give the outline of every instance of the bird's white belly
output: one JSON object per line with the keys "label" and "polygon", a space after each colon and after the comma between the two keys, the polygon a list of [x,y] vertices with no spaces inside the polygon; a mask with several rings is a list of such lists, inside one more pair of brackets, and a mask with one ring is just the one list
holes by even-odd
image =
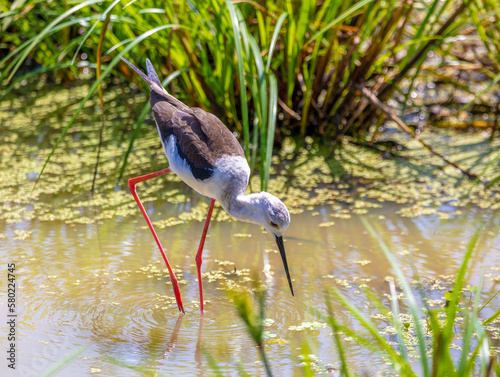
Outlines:
{"label": "bird's white belly", "polygon": [[247,162],[243,157],[237,156],[224,156],[220,158],[215,162],[212,176],[202,181],[195,178],[187,161],[180,157],[177,148],[176,139],[173,134],[163,146],[172,171],[178,175],[186,184],[202,195],[221,201],[221,198],[227,196],[228,190],[240,191],[244,192],[247,185],[250,173],[250,169]]}

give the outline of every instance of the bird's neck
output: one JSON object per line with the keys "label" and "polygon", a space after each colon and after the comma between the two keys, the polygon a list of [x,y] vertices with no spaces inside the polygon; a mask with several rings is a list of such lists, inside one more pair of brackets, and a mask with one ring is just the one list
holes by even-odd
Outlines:
{"label": "bird's neck", "polygon": [[220,201],[223,208],[233,217],[241,221],[249,222],[253,223],[260,224],[262,215],[261,204],[262,193],[256,193],[247,195],[243,193],[226,197],[224,201]]}

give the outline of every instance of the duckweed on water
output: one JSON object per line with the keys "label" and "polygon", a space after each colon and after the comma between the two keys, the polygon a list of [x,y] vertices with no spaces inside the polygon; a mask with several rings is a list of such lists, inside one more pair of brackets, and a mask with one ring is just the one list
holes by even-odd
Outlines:
{"label": "duckweed on water", "polygon": [[252,235],[247,233],[237,233],[233,234],[234,237],[241,238],[248,238],[252,237]]}
{"label": "duckweed on water", "polygon": [[[83,224],[120,216],[138,215],[136,204],[129,192],[125,182],[116,182],[134,119],[127,119],[129,108],[125,95],[117,90],[107,90],[106,101],[115,105],[106,109],[106,122],[96,192],[90,193],[97,148],[100,117],[97,101],[89,101],[84,112],[61,142],[38,185],[32,194],[33,185],[44,162],[63,127],[88,89],[88,85],[80,85],[70,89],[41,87],[36,96],[15,97],[0,103],[0,120],[2,127],[0,138],[0,218],[11,224],[32,219]],[[463,199],[473,184],[453,168],[443,165],[440,159],[427,153],[417,142],[398,132],[392,132],[389,137],[405,147],[396,157],[386,158],[386,154],[345,142],[328,158],[330,152],[323,147],[313,146],[310,150],[298,148],[291,139],[286,139],[279,154],[274,157],[269,190],[283,198],[292,214],[314,209],[316,205],[330,204],[334,210],[333,218],[348,218],[353,214],[362,214],[386,201],[401,204],[399,212],[402,216],[418,216],[424,214],[438,214],[440,218],[449,218],[462,206],[471,205],[494,210],[500,209],[500,192],[497,185],[486,191],[481,183],[475,187],[467,198]],[[208,203],[190,190],[172,173],[163,177],[140,184],[139,191],[144,204],[169,202],[176,205],[175,211],[166,209],[155,224],[159,228],[171,227],[193,221],[204,221]],[[441,130],[419,134],[422,138],[465,168],[480,173],[494,158],[500,144],[499,140],[490,142],[485,133],[450,133]],[[167,162],[153,126],[145,124],[140,131],[126,169],[125,179],[164,168]],[[487,181],[499,174],[498,163],[494,163],[484,173],[483,179]],[[220,207],[216,207],[214,221],[229,221],[230,217]],[[259,176],[255,173],[250,182],[250,190],[258,191],[260,187]],[[136,95],[137,102],[147,99],[143,94]],[[332,226],[334,222],[325,222],[319,226]],[[15,237],[30,237],[25,233]]]}
{"label": "duckweed on water", "polygon": [[371,261],[369,260],[356,260],[358,261],[353,261],[353,263],[360,264],[358,265],[364,266],[371,263]]}
{"label": "duckweed on water", "polygon": [[15,235],[13,239],[18,240],[25,240],[31,237],[31,233],[30,231],[22,230],[14,230]]}
{"label": "duckweed on water", "polygon": [[287,330],[294,331],[313,330],[319,328],[325,328],[328,326],[324,323],[323,323],[315,321],[313,322],[303,322],[299,325],[295,326],[289,326]]}

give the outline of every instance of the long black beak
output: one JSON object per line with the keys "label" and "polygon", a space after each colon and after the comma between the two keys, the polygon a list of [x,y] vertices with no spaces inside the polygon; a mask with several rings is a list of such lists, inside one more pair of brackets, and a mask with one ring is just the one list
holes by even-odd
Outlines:
{"label": "long black beak", "polygon": [[283,261],[284,267],[289,284],[291,291],[292,296],[294,296],[294,293],[292,284],[289,272],[284,246],[283,241],[283,237],[281,236],[275,236],[276,241]]}

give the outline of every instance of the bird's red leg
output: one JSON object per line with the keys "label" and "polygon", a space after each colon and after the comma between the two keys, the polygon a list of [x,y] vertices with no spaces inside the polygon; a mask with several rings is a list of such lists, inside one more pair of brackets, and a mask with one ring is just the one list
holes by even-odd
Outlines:
{"label": "bird's red leg", "polygon": [[180,311],[184,312],[178,281],[164,251],[151,222],[146,212],[142,203],[137,194],[135,186],[139,182],[145,181],[171,172],[170,168],[166,168],[157,172],[129,179],[128,184],[129,188],[137,203],[149,227],[158,246],[162,256],[166,264],[167,268],[169,272],[175,295],[177,304]]}
{"label": "bird's red leg", "polygon": [[200,307],[202,314],[204,311],[203,287],[202,280],[201,272],[202,258],[202,254],[205,241],[213,210],[215,202],[215,199],[212,199],[210,205],[202,236],[196,257],[197,270],[198,276],[199,285],[200,299]]}

